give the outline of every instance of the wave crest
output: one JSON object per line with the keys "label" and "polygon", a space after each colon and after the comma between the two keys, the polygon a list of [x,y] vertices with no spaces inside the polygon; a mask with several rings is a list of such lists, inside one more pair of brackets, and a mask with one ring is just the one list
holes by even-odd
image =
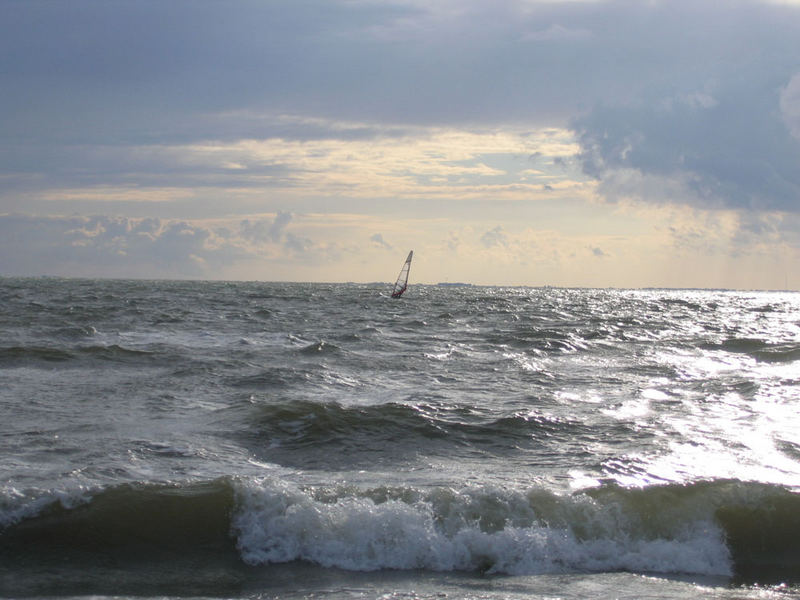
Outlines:
{"label": "wave crest", "polygon": [[445,488],[377,499],[370,494],[348,492],[322,501],[307,491],[274,482],[251,483],[238,491],[239,510],[233,521],[243,559],[251,564],[305,560],[324,566],[355,570],[404,569],[457,570],[512,574],[534,574],[585,571],[628,571],[731,575],[731,562],[722,531],[713,521],[713,513],[668,525],[659,536],[638,524],[636,516],[619,512],[618,502],[603,502],[584,494],[562,497],[538,488],[526,492],[485,488],[457,490]]}
{"label": "wave crest", "polygon": [[357,571],[384,569],[416,569],[521,574],[617,571],[732,576],[755,582],[796,581],[799,558],[796,541],[800,532],[800,494],[775,486],[726,480],[635,488],[606,485],[570,495],[559,495],[543,488],[515,489],[491,487],[382,487],[364,490],[351,486],[300,487],[275,479],[224,479],[168,485],[125,484],[82,494],[80,502],[62,502],[58,493],[31,500],[31,511],[16,511],[1,530],[0,564],[83,569],[99,560],[112,561],[121,568],[151,563],[170,565],[204,564],[236,569],[244,563],[252,566],[299,561]]}

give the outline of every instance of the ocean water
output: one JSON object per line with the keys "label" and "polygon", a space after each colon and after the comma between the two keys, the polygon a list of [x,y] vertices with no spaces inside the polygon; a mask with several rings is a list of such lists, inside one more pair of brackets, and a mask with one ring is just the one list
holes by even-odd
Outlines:
{"label": "ocean water", "polygon": [[800,294],[770,292],[412,286],[402,299],[392,300],[387,285],[79,280],[4,278],[0,288],[0,597],[448,598],[783,598],[800,596]]}

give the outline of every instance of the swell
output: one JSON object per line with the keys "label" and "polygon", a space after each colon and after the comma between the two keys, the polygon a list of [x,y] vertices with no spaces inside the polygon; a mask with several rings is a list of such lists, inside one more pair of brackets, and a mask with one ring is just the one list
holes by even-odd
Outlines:
{"label": "swell", "polygon": [[57,364],[63,366],[80,365],[88,361],[110,362],[123,364],[128,363],[158,363],[157,352],[130,349],[117,345],[98,345],[74,347],[61,347],[33,346],[16,346],[0,348],[0,368],[31,366],[53,366]]}
{"label": "swell", "polygon": [[32,364],[43,363],[60,363],[67,362],[73,359],[74,355],[67,350],[63,349],[34,346],[23,347],[21,346],[13,346],[0,349],[0,367],[14,367]]}
{"label": "swell", "polygon": [[207,482],[179,485],[125,484],[95,492],[83,501],[64,502],[54,498],[29,518],[17,520],[2,530],[0,554],[4,563],[48,562],[80,565],[96,556],[122,564],[204,555],[223,557],[235,548],[229,534],[229,521],[234,505],[233,487],[226,479]]}
{"label": "swell", "polygon": [[[460,453],[474,456],[484,452],[499,455],[517,453],[522,449],[547,451],[550,457],[560,444],[589,439],[601,434],[591,426],[575,420],[530,411],[498,416],[466,406],[457,406],[436,402],[422,402],[410,404],[390,402],[382,404],[345,406],[337,402],[321,402],[309,400],[288,400],[254,406],[244,417],[248,425],[237,433],[242,443],[263,459],[286,466],[321,469],[352,467],[364,468],[372,464],[384,466],[394,461],[405,461],[421,455],[455,456]],[[629,435],[638,435],[630,430]]]}
{"label": "swell", "polygon": [[21,507],[6,520],[12,523],[0,530],[0,597],[25,597],[113,595],[143,596],[206,595],[230,596],[236,593],[247,572],[236,549],[230,526],[234,505],[234,490],[230,481],[217,480],[183,485],[121,485],[97,491],[79,500],[67,499],[60,494],[31,500],[31,508]]}
{"label": "swell", "polygon": [[753,502],[731,503],[720,506],[716,513],[717,520],[725,529],[727,541],[736,565],[736,573],[747,580],[759,581],[764,579],[778,581],[789,579],[795,582],[800,581],[800,507],[800,495],[785,490],[764,486],[757,490],[757,500]]}
{"label": "swell", "polygon": [[739,354],[746,354],[759,361],[779,363],[792,362],[800,359],[800,345],[791,343],[771,343],[767,341],[755,338],[730,338],[722,342],[702,344],[705,349],[718,350]]}

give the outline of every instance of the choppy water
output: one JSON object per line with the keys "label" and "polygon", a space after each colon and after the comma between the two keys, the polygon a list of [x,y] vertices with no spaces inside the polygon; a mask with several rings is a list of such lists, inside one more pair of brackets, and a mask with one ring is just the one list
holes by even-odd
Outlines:
{"label": "choppy water", "polygon": [[270,597],[605,597],[734,598],[800,596],[800,294],[766,292],[548,289],[413,286],[401,300],[391,300],[385,287],[360,285],[0,279],[0,596],[84,595]]}

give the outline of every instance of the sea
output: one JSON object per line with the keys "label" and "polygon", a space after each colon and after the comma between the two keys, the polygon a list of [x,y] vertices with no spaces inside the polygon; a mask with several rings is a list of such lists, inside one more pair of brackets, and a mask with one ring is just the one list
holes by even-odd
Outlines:
{"label": "sea", "polygon": [[401,299],[391,299],[389,284],[356,284],[0,278],[0,596],[12,598],[381,598],[385,599],[800,598],[800,293],[762,291],[495,287],[412,284]]}

